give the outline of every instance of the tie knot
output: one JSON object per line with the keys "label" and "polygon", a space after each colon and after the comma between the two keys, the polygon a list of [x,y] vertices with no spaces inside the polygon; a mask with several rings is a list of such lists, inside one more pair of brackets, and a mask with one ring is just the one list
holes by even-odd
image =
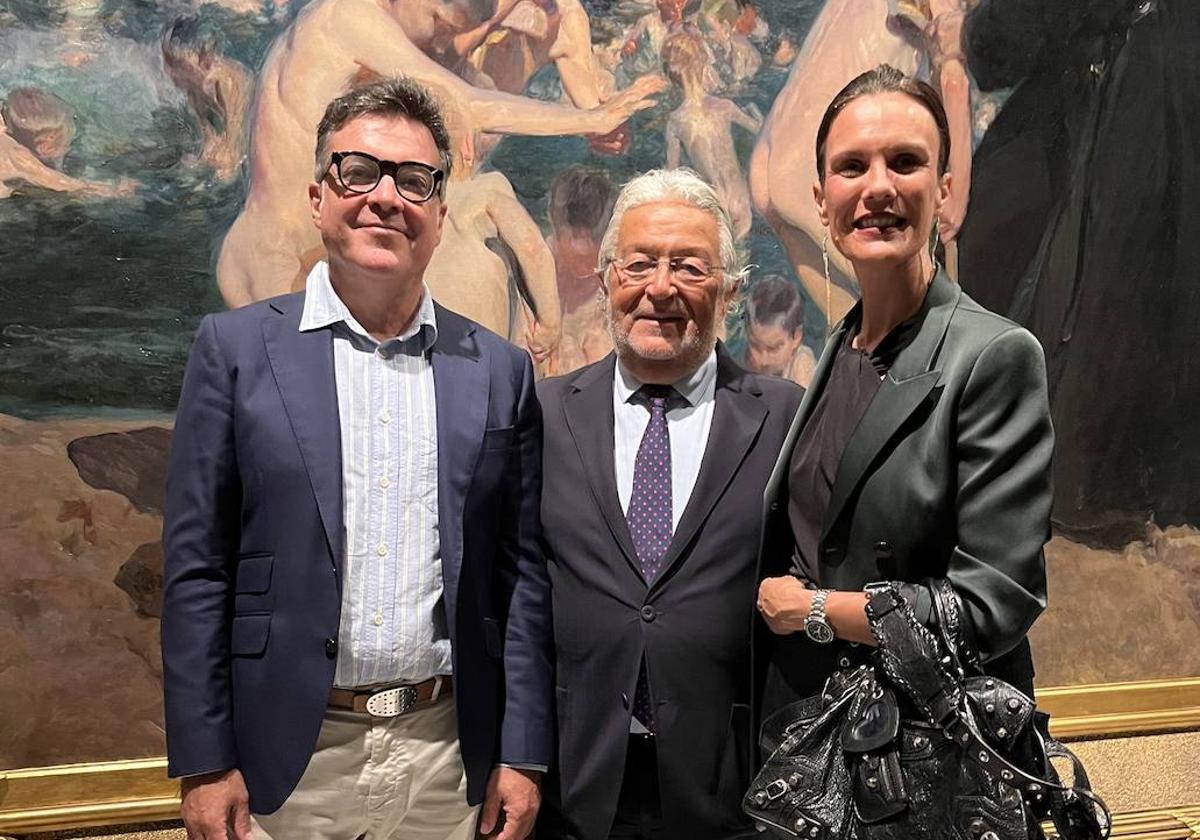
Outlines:
{"label": "tie knot", "polygon": [[663,407],[667,409],[675,407],[681,395],[671,385],[646,384],[641,386],[635,394],[637,401],[652,407]]}

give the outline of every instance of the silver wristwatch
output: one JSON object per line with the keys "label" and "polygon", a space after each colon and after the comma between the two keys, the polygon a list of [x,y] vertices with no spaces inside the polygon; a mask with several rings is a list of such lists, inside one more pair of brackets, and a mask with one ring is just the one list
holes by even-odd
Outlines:
{"label": "silver wristwatch", "polygon": [[826,644],[833,642],[835,638],[835,634],[826,617],[826,602],[831,591],[826,589],[818,589],[813,594],[809,613],[804,622],[804,630],[809,639],[817,643]]}

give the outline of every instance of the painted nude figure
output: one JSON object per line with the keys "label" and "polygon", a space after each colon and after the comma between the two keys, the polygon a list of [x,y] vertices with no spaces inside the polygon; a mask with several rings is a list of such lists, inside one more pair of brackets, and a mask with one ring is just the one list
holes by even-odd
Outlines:
{"label": "painted nude figure", "polygon": [[509,180],[498,170],[478,174],[474,133],[460,111],[448,99],[444,114],[454,153],[446,197],[447,211],[440,244],[427,267],[425,279],[435,299],[444,306],[466,316],[527,349],[543,372],[561,337],[560,305],[555,283],[554,260],[536,224],[516,196]]}
{"label": "painted nude figure", "polygon": [[75,193],[92,197],[115,197],[131,193],[137,184],[133,180],[121,179],[114,183],[74,178],[60,171],[75,133],[72,110],[68,104],[53,94],[36,87],[13,88],[0,107],[0,199],[9,197],[15,192],[15,184],[23,183],[55,191]]}
{"label": "painted nude figure", "polygon": [[500,0],[492,19],[483,25],[479,44],[467,53],[467,60],[479,73],[484,74],[496,89],[512,93],[522,92],[530,78],[541,67],[553,62],[562,81],[564,91],[576,108],[589,109],[597,107],[602,101],[593,66],[590,23],[587,12],[578,0]]}
{"label": "painted nude figure", "polygon": [[203,139],[198,161],[210,167],[218,180],[227,182],[236,177],[246,154],[246,119],[253,82],[249,70],[239,62],[220,55],[213,37],[204,33],[197,17],[189,16],[177,20],[164,31],[162,42],[164,65],[168,75],[187,98],[189,109],[199,124]]}
{"label": "painted nude figure", "polygon": [[840,319],[858,296],[848,268],[836,249],[828,248],[832,282],[827,288],[822,267],[822,228],[812,196],[794,185],[814,179],[817,170],[812,139],[826,105],[848,80],[883,62],[909,75],[916,74],[924,58],[930,58],[935,82],[943,94],[952,134],[952,196],[941,224],[943,240],[954,235],[965,211],[969,188],[971,113],[961,48],[961,15],[970,0],[829,0],[817,17],[766,120],[750,162],[749,179],[754,206],[772,225],[808,295],[831,322]]}
{"label": "painted nude figure", "polygon": [[583,110],[475,87],[429,57],[429,53],[445,53],[453,36],[476,25],[465,0],[315,0],[301,11],[292,26],[277,38],[267,56],[259,78],[251,124],[250,181],[246,203],[223,242],[217,269],[219,287],[227,304],[234,307],[302,287],[306,266],[319,258],[321,250],[304,198],[316,125],[324,105],[359,80],[401,74],[450,92],[477,131],[504,134],[548,135],[609,133],[635,112],[653,104],[640,90],[622,91],[595,109]]}
{"label": "painted nude figure", "polygon": [[[475,85],[515,94],[523,93],[532,76],[545,65],[553,64],[559,76],[565,96],[578,109],[595,109],[614,95],[616,87],[593,53],[591,26],[587,11],[579,0],[499,0],[491,19],[453,41],[453,49],[464,57],[452,68]],[[603,153],[621,153],[627,148],[629,140],[627,126],[621,125],[612,133],[590,137],[591,148]],[[657,74],[647,74],[633,81],[626,95],[648,96],[661,91],[666,84]],[[499,139],[498,135],[482,135],[482,143],[492,143]],[[478,148],[480,158],[485,158],[488,150],[486,146]]]}
{"label": "painted nude figure", "polygon": [[730,100],[709,95],[706,79],[707,53],[702,37],[686,30],[682,30],[669,37],[663,46],[662,54],[668,77],[683,89],[683,103],[669,117],[665,133],[667,168],[680,166],[682,151],[698,172],[715,187],[730,215],[736,238],[741,239],[749,232],[751,225],[750,194],[734,148],[731,128],[735,124],[756,135],[762,125],[761,119],[744,111]]}
{"label": "painted nude figure", "polygon": [[612,340],[605,321],[605,310],[601,303],[601,285],[597,269],[601,239],[610,219],[618,190],[605,170],[579,165],[569,167],[555,177],[549,192],[548,213],[551,229],[546,241],[554,258],[558,293],[562,309],[562,338],[556,358],[557,373],[566,373],[601,359],[612,350]]}

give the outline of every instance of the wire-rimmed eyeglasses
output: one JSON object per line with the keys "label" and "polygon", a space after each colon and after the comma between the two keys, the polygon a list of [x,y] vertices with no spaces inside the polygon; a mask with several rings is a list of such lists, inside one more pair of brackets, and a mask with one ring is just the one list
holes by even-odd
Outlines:
{"label": "wire-rimmed eyeglasses", "polygon": [[382,160],[363,152],[349,151],[331,153],[331,166],[338,182],[346,191],[357,194],[366,194],[372,192],[386,174],[391,176],[401,197],[413,203],[427,202],[437,191],[446,174],[442,170],[419,161],[408,161],[398,162]]}
{"label": "wire-rimmed eyeglasses", "polygon": [[664,263],[668,266],[669,275],[676,281],[683,284],[701,284],[718,272],[723,270],[723,266],[713,264],[699,256],[653,256],[635,253],[623,258],[613,258],[608,261],[614,268],[623,285],[641,285],[649,283]]}

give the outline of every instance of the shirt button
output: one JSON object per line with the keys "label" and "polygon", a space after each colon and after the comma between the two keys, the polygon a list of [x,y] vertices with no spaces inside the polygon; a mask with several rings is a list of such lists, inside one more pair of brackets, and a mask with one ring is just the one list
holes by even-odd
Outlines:
{"label": "shirt button", "polygon": [[379,556],[386,556],[388,553],[388,548],[385,544],[381,543],[377,547],[376,551]]}
{"label": "shirt button", "polygon": [[378,418],[381,423],[385,424],[389,423],[391,419],[391,415],[389,411],[384,411],[380,413]]}
{"label": "shirt button", "polygon": [[641,616],[644,621],[651,622],[656,618],[656,612],[654,607],[650,605],[644,605],[641,609]]}
{"label": "shirt button", "polygon": [[373,623],[377,626],[381,626],[384,620],[382,614],[376,613],[373,619]]}
{"label": "shirt button", "polygon": [[326,656],[331,659],[337,656],[338,644],[336,638],[327,638],[324,642],[324,648]]}
{"label": "shirt button", "polygon": [[390,486],[391,483],[389,478],[385,476],[380,478],[378,483],[381,488],[386,489]]}

